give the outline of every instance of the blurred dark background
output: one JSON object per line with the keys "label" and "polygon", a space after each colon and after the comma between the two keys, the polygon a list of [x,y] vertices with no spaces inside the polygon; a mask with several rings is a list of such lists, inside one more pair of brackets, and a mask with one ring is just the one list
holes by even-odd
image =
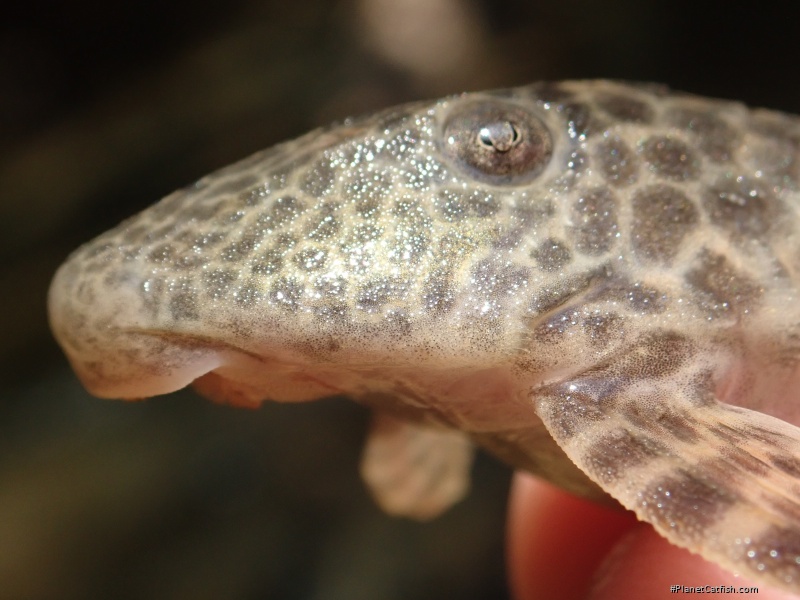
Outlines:
{"label": "blurred dark background", "polygon": [[51,275],[70,250],[174,189],[247,154],[330,121],[409,100],[546,79],[606,77],[663,82],[680,89],[800,113],[798,12],[790,4],[639,0],[604,2],[585,0],[350,0],[330,1],[180,0],[36,2],[5,4],[0,21],[0,361],[0,598],[297,599],[508,598],[504,568],[504,511],[510,472],[484,456],[478,460],[471,498],[427,526],[386,517],[373,506],[355,472],[367,415],[343,400],[247,411],[212,405],[188,391],[142,403],[101,402],[84,393],[48,332],[44,299]]}

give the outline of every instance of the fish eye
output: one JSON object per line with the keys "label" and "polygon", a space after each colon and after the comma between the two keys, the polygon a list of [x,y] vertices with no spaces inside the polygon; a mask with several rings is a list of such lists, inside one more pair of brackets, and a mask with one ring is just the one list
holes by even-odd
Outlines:
{"label": "fish eye", "polygon": [[489,183],[512,185],[527,182],[539,175],[548,164],[552,155],[552,136],[542,120],[520,105],[504,101],[486,100],[458,105],[445,121],[443,133],[444,151],[462,170],[477,178]]}

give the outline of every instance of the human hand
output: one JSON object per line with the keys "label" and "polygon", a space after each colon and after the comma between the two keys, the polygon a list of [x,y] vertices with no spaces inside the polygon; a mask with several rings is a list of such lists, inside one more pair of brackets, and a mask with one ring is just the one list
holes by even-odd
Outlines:
{"label": "human hand", "polygon": [[[759,600],[797,600],[797,596],[765,587],[732,574],[692,553],[672,545],[656,533],[649,524],[637,521],[633,514],[603,507],[573,496],[529,475],[517,472],[514,478],[510,497],[507,542],[512,594],[517,600],[554,599],[565,600],[674,599],[684,594],[669,591],[671,586],[756,586]],[[743,598],[742,593],[714,594],[713,598]]]}

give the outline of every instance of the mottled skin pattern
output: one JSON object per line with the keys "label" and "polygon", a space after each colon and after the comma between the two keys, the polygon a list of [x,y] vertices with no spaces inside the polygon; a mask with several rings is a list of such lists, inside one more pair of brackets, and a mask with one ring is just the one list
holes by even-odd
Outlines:
{"label": "mottled skin pattern", "polygon": [[254,406],[264,399],[299,402],[342,393],[377,410],[361,470],[379,502],[391,512],[427,519],[460,498],[467,488],[472,439],[509,462],[594,499],[615,498],[673,542],[759,581],[800,593],[800,302],[800,118],[672,92],[662,87],[600,82],[541,84],[405,106],[317,131],[228,167],[171,196],[76,251],[57,274],[50,292],[50,321],[76,372],[91,392],[104,397],[139,398],[173,391],[194,381],[198,391],[216,400]]}

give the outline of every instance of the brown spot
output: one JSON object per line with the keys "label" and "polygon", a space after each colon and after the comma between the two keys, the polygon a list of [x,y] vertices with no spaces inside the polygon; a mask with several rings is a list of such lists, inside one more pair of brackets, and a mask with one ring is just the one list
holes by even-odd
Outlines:
{"label": "brown spot", "polygon": [[344,197],[353,199],[356,212],[365,219],[370,219],[377,216],[387,195],[393,187],[393,179],[390,173],[383,171],[366,173],[358,171],[354,173],[344,190]]}
{"label": "brown spot", "polygon": [[598,105],[608,114],[621,121],[641,123],[648,123],[652,121],[654,113],[653,109],[649,104],[626,95],[608,93],[601,94],[597,100]]}
{"label": "brown spot", "polygon": [[778,185],[797,189],[800,185],[800,128],[797,117],[772,111],[752,111],[753,118],[751,123],[754,131],[761,133],[764,137],[749,147],[743,148],[743,153],[750,164],[761,170]]}
{"label": "brown spot", "polygon": [[327,258],[327,251],[320,248],[308,248],[301,250],[293,257],[293,261],[301,271],[310,272],[320,270],[325,266]]}
{"label": "brown spot", "polygon": [[676,531],[685,539],[694,539],[705,536],[707,529],[726,514],[727,510],[737,501],[736,495],[720,484],[707,481],[688,471],[680,470],[675,474],[667,476],[650,484],[642,495],[642,506],[647,514],[647,520],[668,530]]}
{"label": "brown spot", "polygon": [[304,291],[303,285],[294,279],[290,278],[282,277],[275,282],[270,290],[269,297],[271,302],[292,312],[297,311]]}
{"label": "brown spot", "polygon": [[539,268],[546,272],[553,272],[558,271],[570,262],[572,258],[571,252],[566,244],[555,239],[549,238],[540,244],[538,247],[531,251],[530,256],[536,260]]}
{"label": "brown spot", "polygon": [[202,279],[207,294],[214,299],[218,299],[226,295],[230,290],[233,283],[237,280],[238,276],[236,271],[225,269],[216,269],[209,272],[204,273]]}
{"label": "brown spot", "polygon": [[619,187],[624,187],[637,181],[639,167],[637,157],[629,147],[618,137],[604,139],[595,147],[594,156],[600,171],[609,184]]}
{"label": "brown spot", "polygon": [[223,198],[215,201],[194,202],[186,206],[182,213],[182,218],[201,223],[209,220],[215,217],[221,212],[228,207],[228,198]]}
{"label": "brown spot", "polygon": [[225,236],[217,232],[208,232],[198,235],[190,242],[195,251],[203,251],[209,248],[212,248],[222,242],[225,238]]}
{"label": "brown spot", "polygon": [[583,320],[583,328],[589,339],[590,344],[597,348],[603,348],[609,345],[613,341],[620,339],[624,333],[623,327],[625,322],[624,318],[615,313],[608,313],[604,314],[592,315]]}
{"label": "brown spot", "polygon": [[667,331],[660,331],[655,333],[644,335],[622,356],[617,358],[611,363],[607,364],[606,368],[623,375],[629,380],[646,379],[668,376],[678,370],[686,361],[690,359],[694,351],[694,346],[689,339],[675,332]]}
{"label": "brown spot", "polygon": [[275,200],[268,211],[260,215],[257,220],[258,224],[271,228],[278,227],[292,221],[305,211],[307,207],[304,203],[293,196],[283,196]]}
{"label": "brown spot", "polygon": [[472,284],[470,288],[486,297],[495,299],[511,295],[525,288],[529,278],[529,269],[514,263],[509,263],[503,260],[491,259],[485,259],[478,262],[470,271]]}
{"label": "brown spot", "polygon": [[739,315],[745,313],[755,305],[764,291],[746,275],[740,272],[723,256],[705,250],[700,257],[700,265],[686,274],[686,282],[697,290],[701,296],[700,303],[713,315],[728,313]]}
{"label": "brown spot", "polygon": [[765,236],[775,224],[779,222],[783,208],[767,186],[743,176],[731,177],[721,179],[708,188],[703,198],[703,205],[708,212],[711,223],[737,236],[743,236],[748,238]]}
{"label": "brown spot", "polygon": [[374,312],[393,300],[402,299],[407,294],[408,288],[408,282],[399,278],[387,277],[378,277],[366,283],[360,288],[357,299],[357,308],[369,312]]}
{"label": "brown spot", "polygon": [[147,259],[151,262],[158,264],[163,264],[172,261],[176,252],[175,248],[170,244],[161,244],[155,248],[148,254]]}
{"label": "brown spot", "polygon": [[276,250],[269,250],[263,254],[252,264],[251,271],[253,275],[269,275],[277,272],[281,269],[283,262],[283,257],[282,253]]}
{"label": "brown spot", "polygon": [[170,299],[169,304],[169,309],[173,319],[177,321],[184,320],[195,320],[199,318],[198,305],[196,291],[189,289],[177,291]]}
{"label": "brown spot", "polygon": [[770,454],[768,458],[770,462],[774,467],[787,474],[793,477],[800,479],[800,459],[794,456],[788,455]]}
{"label": "brown spot", "polygon": [[577,102],[568,102],[563,104],[559,105],[558,109],[566,118],[568,130],[568,135],[573,138],[587,136],[603,127],[592,114],[591,110],[587,105]]}
{"label": "brown spot", "polygon": [[800,532],[795,528],[775,525],[768,529],[748,545],[744,558],[755,571],[766,571],[772,573],[776,578],[789,577],[791,581],[796,582],[800,576]]}
{"label": "brown spot", "polygon": [[632,282],[620,277],[612,280],[600,287],[591,295],[591,299],[607,299],[628,304],[631,309],[640,313],[658,314],[666,308],[666,294],[642,282]]}
{"label": "brown spot", "polygon": [[578,312],[571,308],[570,308],[550,314],[547,318],[536,326],[532,331],[533,338],[538,342],[554,344],[558,343],[563,340],[570,330],[578,325],[579,317]]}
{"label": "brown spot", "polygon": [[454,189],[440,190],[437,205],[440,213],[446,221],[455,222],[468,218],[484,218],[494,216],[501,208],[501,204],[495,196],[480,190],[470,192]]}
{"label": "brown spot", "polygon": [[350,313],[350,308],[346,303],[338,301],[333,300],[319,304],[314,307],[314,312],[316,316],[322,319],[333,322],[340,323],[344,322],[349,319]]}
{"label": "brown spot", "polygon": [[600,406],[593,396],[579,392],[568,392],[562,384],[543,390],[537,396],[537,413],[549,426],[556,429],[551,431],[556,439],[562,442],[571,438],[593,424],[602,421],[607,418]]}
{"label": "brown spot", "polygon": [[307,193],[317,199],[330,190],[333,184],[335,174],[329,162],[325,160],[320,160],[309,169],[302,181],[300,185],[301,190]]}
{"label": "brown spot", "polygon": [[692,201],[677,189],[666,185],[656,185],[646,187],[636,193],[632,200],[633,215],[632,242],[633,249],[637,256],[646,260],[669,264],[678,252],[684,239],[695,227],[699,220],[698,211]]}
{"label": "brown spot", "polygon": [[247,283],[234,293],[234,300],[239,306],[246,307],[250,307],[258,303],[262,299],[263,295],[257,283],[252,281]]}
{"label": "brown spot", "polygon": [[652,136],[640,145],[639,150],[652,172],[663,178],[679,181],[684,181],[697,178],[700,167],[700,160],[696,158],[689,146],[680,140],[664,136]]}
{"label": "brown spot", "polygon": [[[270,196],[271,190],[269,185],[262,183],[259,184],[247,189],[240,193],[238,199],[241,204],[245,206],[256,206],[260,204]],[[249,175],[250,180],[256,179],[251,175]],[[245,185],[251,185],[256,182],[254,181],[250,184],[242,184]]]}
{"label": "brown spot", "polygon": [[714,436],[730,445],[740,444],[743,437],[741,432],[723,423],[717,425],[709,426],[708,429]]}
{"label": "brown spot", "polygon": [[714,162],[725,162],[731,159],[738,136],[737,130],[732,127],[723,119],[708,111],[686,108],[675,108],[668,111],[665,117],[667,123],[685,130],[696,136],[696,142],[701,150]]}
{"label": "brown spot", "polygon": [[[779,519],[783,522],[800,522],[800,505],[796,499],[783,497],[775,494],[763,493],[761,496],[761,501],[779,515]],[[800,564],[797,566],[800,568]]]}
{"label": "brown spot", "polygon": [[576,224],[573,230],[575,235],[575,246],[578,251],[584,254],[595,256],[602,254],[611,248],[616,238],[618,228],[617,217],[617,199],[611,191],[603,188],[596,188],[584,194],[575,201],[572,207],[572,219]]}
{"label": "brown spot", "polygon": [[245,237],[242,239],[233,243],[222,249],[220,256],[225,262],[240,262],[251,256],[258,244],[256,237]]}
{"label": "brown spot", "polygon": [[705,461],[702,466],[704,472],[710,473],[722,480],[740,480],[751,475],[764,476],[769,473],[769,465],[746,451],[734,445],[726,445],[719,448],[719,457],[712,460]]}
{"label": "brown spot", "polygon": [[605,484],[612,484],[625,475],[627,471],[649,460],[667,453],[666,449],[651,438],[633,434],[629,430],[619,429],[608,433],[592,444],[584,455],[584,459],[591,474]]}
{"label": "brown spot", "polygon": [[786,446],[794,446],[795,438],[789,437],[780,432],[762,426],[756,425],[747,428],[747,432],[749,437],[763,443],[779,447]]}
{"label": "brown spot", "polygon": [[455,292],[452,280],[452,275],[446,272],[439,271],[429,276],[424,285],[422,298],[423,308],[426,312],[437,314],[444,314],[450,311],[455,305]]}
{"label": "brown spot", "polygon": [[665,436],[689,443],[696,443],[700,438],[695,425],[696,421],[688,418],[686,414],[672,411],[669,408],[670,403],[662,398],[657,396],[636,399],[624,407],[624,416],[629,422],[647,432],[661,437]]}
{"label": "brown spot", "polygon": [[383,228],[368,223],[364,223],[353,228],[349,240],[343,245],[345,246],[362,245],[380,238],[383,233]]}
{"label": "brown spot", "polygon": [[563,101],[571,98],[574,94],[556,82],[542,82],[531,86],[530,90],[534,97],[546,102]]}
{"label": "brown spot", "polygon": [[311,221],[306,226],[305,232],[309,239],[320,241],[328,240],[337,234],[341,227],[341,223],[334,213],[341,207],[337,204],[333,203],[329,203],[320,208]]}

